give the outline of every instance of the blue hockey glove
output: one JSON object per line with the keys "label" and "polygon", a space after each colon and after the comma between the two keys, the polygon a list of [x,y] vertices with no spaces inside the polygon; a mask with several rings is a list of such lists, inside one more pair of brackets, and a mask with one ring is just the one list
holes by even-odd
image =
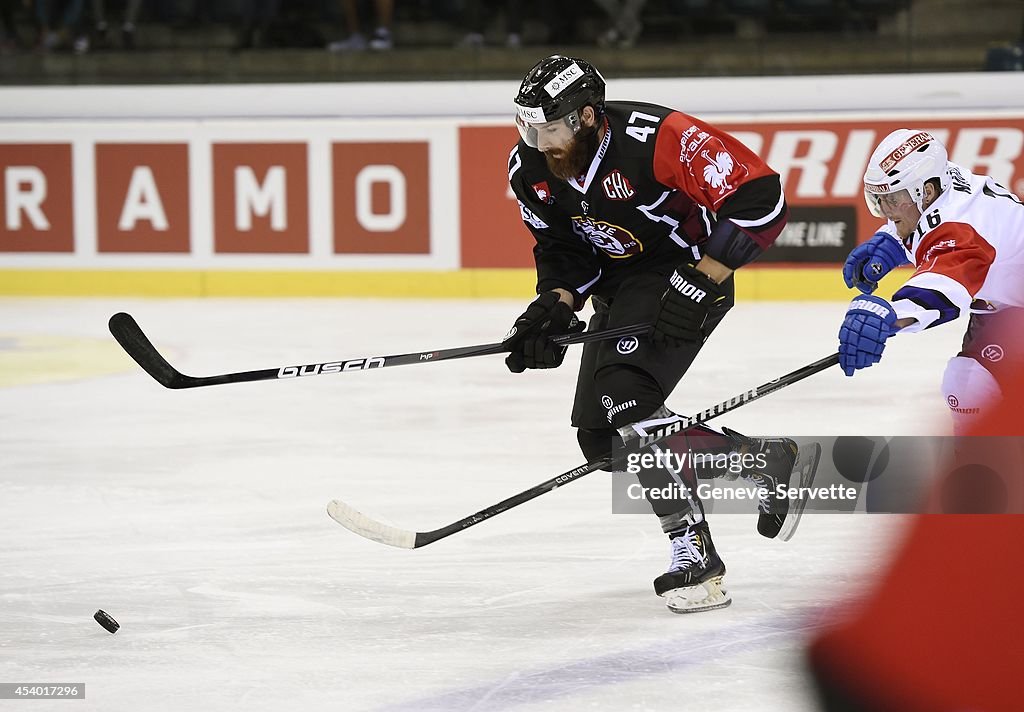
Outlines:
{"label": "blue hockey glove", "polygon": [[896,237],[881,231],[876,233],[868,241],[854,248],[846,259],[843,269],[844,280],[849,289],[855,287],[865,294],[871,294],[878,286],[878,281],[895,267],[909,263],[902,245]]}
{"label": "blue hockey glove", "polygon": [[897,331],[895,324],[897,317],[894,309],[886,300],[870,295],[854,298],[851,303],[839,332],[839,343],[840,365],[847,376],[852,376],[856,370],[868,367],[880,361],[887,338]]}

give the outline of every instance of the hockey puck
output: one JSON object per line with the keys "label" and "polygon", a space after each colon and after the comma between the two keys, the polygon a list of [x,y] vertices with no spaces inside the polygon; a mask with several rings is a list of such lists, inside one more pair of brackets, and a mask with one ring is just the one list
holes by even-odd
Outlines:
{"label": "hockey puck", "polygon": [[119,623],[103,610],[97,610],[93,617],[102,627],[112,634],[116,633],[120,627]]}

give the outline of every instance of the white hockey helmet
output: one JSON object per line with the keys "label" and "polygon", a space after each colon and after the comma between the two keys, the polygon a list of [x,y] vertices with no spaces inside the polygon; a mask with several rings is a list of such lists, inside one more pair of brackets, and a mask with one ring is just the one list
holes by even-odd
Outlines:
{"label": "white hockey helmet", "polygon": [[924,186],[926,181],[935,178],[939,180],[940,192],[945,192],[951,180],[948,168],[948,155],[945,147],[929,133],[920,130],[898,129],[883,139],[870,156],[864,178],[864,190],[865,200],[872,214],[881,218],[885,217],[881,207],[881,196],[906,190],[920,211],[924,211]]}

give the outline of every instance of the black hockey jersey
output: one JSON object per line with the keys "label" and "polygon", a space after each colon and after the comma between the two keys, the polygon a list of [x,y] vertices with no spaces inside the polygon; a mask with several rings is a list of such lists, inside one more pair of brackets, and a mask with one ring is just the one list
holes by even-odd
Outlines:
{"label": "black hockey jersey", "polygon": [[537,293],[561,287],[577,294],[577,309],[592,294],[611,296],[625,277],[641,271],[669,272],[684,260],[698,261],[704,253],[735,269],[755,258],[775,240],[786,222],[787,210],[779,178],[760,158],[732,136],[693,117],[665,107],[643,103],[609,102],[605,110],[606,133],[586,175],[566,182],[552,175],[541,152],[520,141],[511,152],[508,168],[511,187],[518,200],[524,222],[536,238]]}

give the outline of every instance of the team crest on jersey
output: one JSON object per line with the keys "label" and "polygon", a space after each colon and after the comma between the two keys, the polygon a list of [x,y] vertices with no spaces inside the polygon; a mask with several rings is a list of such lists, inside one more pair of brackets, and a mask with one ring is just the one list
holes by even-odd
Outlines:
{"label": "team crest on jersey", "polygon": [[617,168],[603,178],[601,183],[605,196],[610,200],[627,200],[635,195],[635,191],[627,179]]}
{"label": "team crest on jersey", "polygon": [[532,185],[532,187],[540,201],[551,205],[554,201],[547,181],[543,181]]}
{"label": "team crest on jersey", "polygon": [[927,263],[934,257],[936,252],[940,253],[955,249],[957,245],[956,239],[948,239],[944,240],[939,240],[927,250],[922,260],[922,263]]}
{"label": "team crest on jersey", "polygon": [[738,162],[720,139],[692,125],[680,135],[680,162],[688,166],[691,174],[696,177],[718,193],[716,203],[732,193],[748,173],[746,166]]}
{"label": "team crest on jersey", "polygon": [[587,216],[572,216],[573,231],[581,237],[587,240],[613,258],[626,258],[642,252],[643,247],[639,240],[627,229],[602,221],[597,221]]}
{"label": "team crest on jersey", "polygon": [[736,162],[730,153],[724,150],[715,152],[713,157],[706,149],[701,151],[700,155],[706,162],[703,171],[703,176],[706,183],[723,195],[734,190],[736,186],[729,182],[736,168]]}

